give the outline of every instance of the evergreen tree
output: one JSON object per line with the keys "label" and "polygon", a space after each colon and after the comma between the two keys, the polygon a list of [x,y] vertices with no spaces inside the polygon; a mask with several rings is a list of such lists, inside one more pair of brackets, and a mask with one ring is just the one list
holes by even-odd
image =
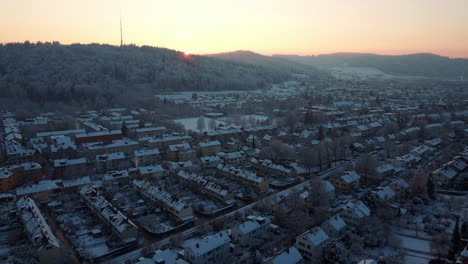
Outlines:
{"label": "evergreen tree", "polygon": [[325,264],[336,264],[334,263],[346,264],[351,263],[349,257],[345,255],[345,253],[342,248],[338,246],[336,241],[333,240],[327,245],[322,249],[321,259],[320,263]]}
{"label": "evergreen tree", "polygon": [[324,139],[325,135],[324,134],[324,130],[323,126],[321,126],[319,127],[318,136],[318,140],[320,140],[320,141]]}
{"label": "evergreen tree", "polygon": [[139,128],[143,128],[144,126],[144,121],[140,119],[139,122]]}
{"label": "evergreen tree", "polygon": [[434,183],[432,177],[429,177],[427,181],[427,190],[428,196],[432,199],[436,198],[435,197],[435,188]]}
{"label": "evergreen tree", "polygon": [[461,228],[461,237],[464,239],[468,239],[468,222],[463,222]]}
{"label": "evergreen tree", "polygon": [[455,254],[456,254],[461,251],[460,250],[461,240],[460,236],[459,223],[459,219],[457,216],[457,218],[452,236],[451,243],[452,241],[451,249],[450,249],[448,254],[448,258],[452,260],[455,259]]}
{"label": "evergreen tree", "polygon": [[128,130],[125,120],[122,124],[121,131],[123,136],[127,136]]}

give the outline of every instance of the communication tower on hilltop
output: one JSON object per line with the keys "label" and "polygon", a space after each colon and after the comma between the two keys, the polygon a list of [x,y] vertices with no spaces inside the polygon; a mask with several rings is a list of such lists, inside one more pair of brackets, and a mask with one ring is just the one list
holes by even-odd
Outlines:
{"label": "communication tower on hilltop", "polygon": [[121,39],[120,44],[121,48],[123,45],[123,39],[122,24],[122,18],[120,14],[120,41]]}

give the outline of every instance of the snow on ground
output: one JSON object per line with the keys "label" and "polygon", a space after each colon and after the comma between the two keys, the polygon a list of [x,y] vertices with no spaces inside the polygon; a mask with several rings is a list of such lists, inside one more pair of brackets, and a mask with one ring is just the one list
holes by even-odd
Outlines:
{"label": "snow on ground", "polygon": [[337,66],[339,67],[334,67],[330,69],[332,75],[337,78],[344,79],[370,79],[375,78],[384,79],[401,78],[406,79],[419,78],[423,78],[416,76],[397,76],[386,73],[376,68],[370,67],[364,67],[342,66]]}
{"label": "snow on ground", "polygon": [[417,231],[409,229],[399,228],[395,230],[395,232],[402,235],[418,237],[425,239],[431,240],[431,236],[428,234],[422,231]]}
{"label": "snow on ground", "polygon": [[425,257],[409,255],[406,255],[404,258],[404,263],[407,264],[427,264],[429,263],[429,259]]}
{"label": "snow on ground", "polygon": [[[212,130],[210,127],[211,120],[215,120],[216,126],[223,125],[225,126],[231,123],[236,123],[233,117],[224,117],[217,119],[206,117],[202,117],[205,121],[205,128],[201,131],[206,132]],[[199,131],[197,128],[197,124],[200,117],[192,117],[194,118],[189,118],[175,119],[174,122],[177,123],[182,124],[186,130]],[[262,115],[250,114],[252,115],[244,115],[240,116],[239,120],[241,123],[235,125],[244,125],[249,126],[249,120],[253,120],[255,124],[258,121],[264,121],[268,119],[268,116]]]}
{"label": "snow on ground", "polygon": [[401,239],[402,243],[401,242],[401,247],[405,249],[413,250],[423,252],[430,254],[430,241],[426,240],[409,237],[399,235],[396,236]]}
{"label": "snow on ground", "polygon": [[[193,118],[189,118],[175,119],[174,122],[177,123],[182,124],[186,130],[198,131],[197,126],[198,119],[201,117],[195,117]],[[213,119],[211,118],[203,117],[203,118],[205,121],[205,128],[202,130],[203,132],[210,131],[209,124]],[[225,125],[225,122],[217,120],[215,120],[217,126],[221,124]]]}

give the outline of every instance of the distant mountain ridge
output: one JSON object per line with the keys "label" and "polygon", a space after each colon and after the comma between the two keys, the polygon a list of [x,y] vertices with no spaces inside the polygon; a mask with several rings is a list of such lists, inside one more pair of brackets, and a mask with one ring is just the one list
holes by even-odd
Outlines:
{"label": "distant mountain ridge", "polygon": [[468,59],[453,59],[438,55],[427,53],[421,53],[402,55],[382,55],[367,53],[335,53],[313,56],[281,55],[273,55],[273,57],[286,59],[300,63],[323,68],[328,68],[346,65],[352,67],[370,67],[378,69],[386,73],[395,75],[418,76],[441,79],[458,79],[464,73],[468,74]]}
{"label": "distant mountain ridge", "polygon": [[238,51],[220,53],[214,54],[209,54],[205,56],[216,58],[221,60],[237,62],[238,63],[249,64],[263,67],[268,68],[272,68],[279,71],[306,74],[315,76],[318,75],[322,75],[324,78],[324,72],[319,71],[314,65],[306,64],[296,61],[285,58],[279,57],[262,55],[248,50],[236,50]]}

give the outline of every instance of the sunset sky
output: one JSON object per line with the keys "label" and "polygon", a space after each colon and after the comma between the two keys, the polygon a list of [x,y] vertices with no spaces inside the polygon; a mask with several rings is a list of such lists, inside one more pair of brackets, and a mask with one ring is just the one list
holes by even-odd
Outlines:
{"label": "sunset sky", "polygon": [[163,47],[200,54],[242,50],[250,50],[264,54],[298,54],[303,55],[339,52],[368,52],[384,54],[399,54],[427,52],[453,57],[468,57],[468,0],[257,0],[74,0],[0,0],[0,42],[49,41],[59,41],[64,44],[75,43],[105,43],[116,45],[120,44],[119,17],[122,13],[124,37],[125,44],[147,45]]}

